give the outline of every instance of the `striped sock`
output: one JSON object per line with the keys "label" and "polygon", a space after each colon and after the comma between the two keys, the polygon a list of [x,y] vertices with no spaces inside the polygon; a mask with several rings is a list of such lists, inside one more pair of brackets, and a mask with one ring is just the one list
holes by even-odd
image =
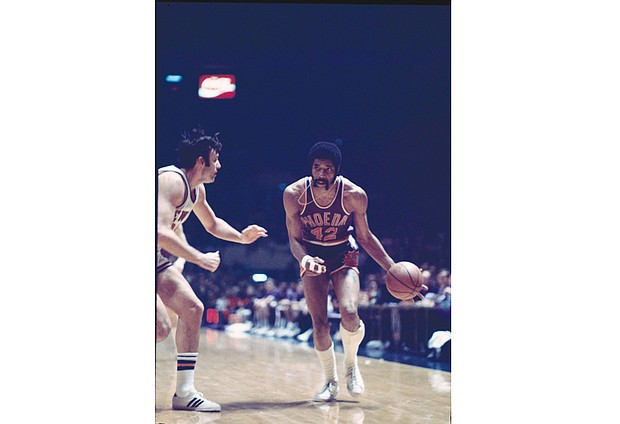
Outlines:
{"label": "striped sock", "polygon": [[194,370],[198,355],[198,351],[194,353],[177,353],[177,371],[176,394],[180,397],[185,397],[191,392],[195,392],[194,383]]}

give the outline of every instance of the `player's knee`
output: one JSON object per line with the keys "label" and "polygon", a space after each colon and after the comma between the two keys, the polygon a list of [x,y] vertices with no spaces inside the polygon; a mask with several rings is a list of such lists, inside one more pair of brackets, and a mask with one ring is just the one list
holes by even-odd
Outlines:
{"label": "player's knee", "polygon": [[156,342],[160,342],[166,339],[170,333],[172,328],[172,326],[170,320],[167,320],[163,322],[158,322],[156,326]]}
{"label": "player's knee", "polygon": [[341,315],[343,319],[353,319],[357,318],[357,305],[353,302],[344,302],[340,304],[340,315]]}
{"label": "player's knee", "polygon": [[182,320],[189,324],[196,324],[200,325],[204,311],[204,306],[201,301],[196,299],[196,300],[185,306],[179,316]]}
{"label": "player's knee", "polygon": [[200,320],[201,319],[204,312],[204,307],[203,303],[199,300],[198,299],[190,309],[193,317]]}
{"label": "player's knee", "polygon": [[172,328],[166,327],[162,328],[158,328],[156,334],[156,342],[158,343],[166,339],[170,333],[171,329]]}
{"label": "player's knee", "polygon": [[358,313],[357,306],[354,302],[348,302],[340,304],[340,309],[341,319],[346,322],[351,322],[356,321],[358,317]]}

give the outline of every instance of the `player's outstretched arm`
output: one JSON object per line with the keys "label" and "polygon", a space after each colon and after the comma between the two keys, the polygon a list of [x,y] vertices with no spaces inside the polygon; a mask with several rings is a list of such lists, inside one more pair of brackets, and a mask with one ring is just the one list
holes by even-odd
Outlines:
{"label": "player's outstretched arm", "polygon": [[252,224],[245,228],[241,233],[241,244],[248,244],[252,243],[258,239],[262,237],[268,237],[267,230],[264,228],[255,224]]}
{"label": "player's outstretched arm", "polygon": [[368,199],[367,195],[361,187],[356,187],[349,192],[347,206],[350,211],[354,213],[354,223],[356,234],[356,239],[364,249],[386,272],[395,262],[389,255],[377,237],[371,231],[369,227],[367,216]]}
{"label": "player's outstretched arm", "polygon": [[216,216],[213,210],[207,202],[204,186],[200,186],[198,197],[193,210],[207,232],[220,239],[243,244],[249,244],[254,242],[259,238],[268,236],[266,228],[256,225],[250,225],[240,232],[234,228],[224,220]]}

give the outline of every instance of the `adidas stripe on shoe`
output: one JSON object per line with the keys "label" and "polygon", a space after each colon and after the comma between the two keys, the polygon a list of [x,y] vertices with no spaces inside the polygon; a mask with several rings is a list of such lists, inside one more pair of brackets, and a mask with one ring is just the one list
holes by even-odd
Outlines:
{"label": "adidas stripe on shoe", "polygon": [[185,397],[180,397],[175,394],[172,401],[172,408],[176,410],[186,410],[202,412],[220,412],[222,407],[218,404],[209,400],[205,399],[202,393],[194,392]]}

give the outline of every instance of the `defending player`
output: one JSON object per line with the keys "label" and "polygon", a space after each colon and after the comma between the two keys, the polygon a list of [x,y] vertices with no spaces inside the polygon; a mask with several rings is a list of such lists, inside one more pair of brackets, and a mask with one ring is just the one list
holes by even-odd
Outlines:
{"label": "defending player", "polygon": [[377,238],[368,228],[367,213],[368,197],[363,189],[339,174],[342,153],[334,143],[318,142],[309,150],[308,159],[312,176],[302,178],[288,186],[284,192],[284,204],[291,252],[299,262],[307,304],[312,319],[314,346],[324,370],[325,384],[315,396],[315,401],[330,401],[335,399],[338,393],[338,379],[335,360],[334,346],[331,338],[327,312],[327,301],[330,278],[339,303],[339,311],[341,315],[340,329],[344,351],[344,365],[346,372],[348,393],[353,396],[360,396],[365,390],[364,384],[357,362],[357,352],[365,333],[364,324],[358,316],[358,300],[360,285],[358,266],[359,249],[352,234],[355,228],[357,240],[368,254],[384,269],[388,270],[394,263]]}
{"label": "defending player", "polygon": [[176,389],[172,403],[173,409],[201,411],[221,411],[220,405],[207,399],[194,388],[194,370],[198,354],[201,321],[204,307],[178,268],[162,255],[162,248],[173,255],[213,272],[220,264],[219,252],[203,253],[189,245],[181,229],[181,225],[193,210],[207,232],[223,240],[246,244],[252,243],[260,237],[267,237],[267,231],[260,226],[252,225],[239,232],[216,215],[206,200],[206,192],[204,184],[213,183],[220,168],[219,153],[222,146],[216,135],[208,137],[203,130],[198,128],[184,134],[178,148],[180,167],[166,166],[158,170],[157,255],[156,282],[156,342],[166,339],[171,329],[171,323],[165,307],[169,308],[178,315],[176,335],[177,361],[177,374]]}

